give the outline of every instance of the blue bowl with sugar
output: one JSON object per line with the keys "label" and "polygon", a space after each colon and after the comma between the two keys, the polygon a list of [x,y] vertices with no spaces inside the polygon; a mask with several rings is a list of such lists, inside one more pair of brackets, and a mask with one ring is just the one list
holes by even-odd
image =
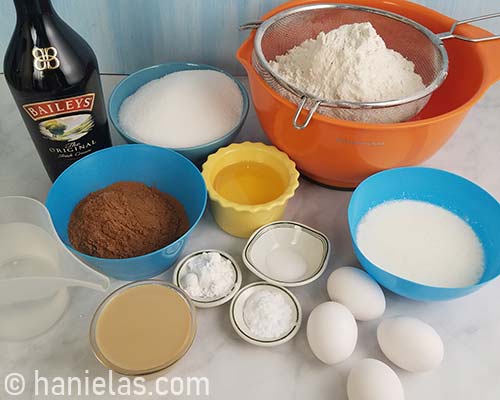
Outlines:
{"label": "blue bowl with sugar", "polygon": [[[361,265],[378,283],[391,291],[408,298],[421,301],[429,301],[448,300],[464,296],[477,290],[500,275],[500,205],[497,200],[480,187],[460,176],[441,170],[422,167],[407,167],[388,170],[376,174],[363,181],[353,193],[348,209],[348,220],[354,251]],[[481,278],[476,284],[463,287],[444,287],[428,286],[402,278],[385,270],[383,265],[375,265],[363,253],[357,243],[358,226],[368,212],[376,206],[391,200],[414,200],[426,202],[446,209],[468,223],[481,242],[484,252],[484,271]]]}
{"label": "blue bowl with sugar", "polygon": [[[181,253],[190,235],[203,215],[206,206],[207,194],[205,184],[200,172],[192,162],[176,152],[163,148],[140,144],[116,146],[95,152],[74,163],[59,176],[48,193],[46,204],[57,233],[66,246],[85,262],[104,274],[120,280],[138,280],[150,278],[160,274],[172,266]],[[71,246],[68,236],[68,224],[72,213],[77,204],[89,194],[119,181],[132,181],[141,182],[173,196],[183,205],[189,220],[189,228],[185,234],[170,244],[158,250],[141,256],[121,259],[112,259],[95,257],[79,252]]]}
{"label": "blue bowl with sugar", "polygon": [[[208,155],[213,153],[220,148],[230,144],[241,130],[248,114],[249,108],[249,97],[246,89],[241,82],[226,72],[218,68],[208,65],[183,62],[176,62],[157,65],[142,69],[130,75],[121,81],[114,89],[110,97],[108,107],[109,118],[117,131],[127,143],[146,143],[139,139],[132,137],[120,124],[119,116],[122,103],[144,85],[154,80],[162,78],[166,75],[181,71],[200,70],[205,70],[216,71],[223,74],[231,79],[238,87],[242,97],[243,104],[240,119],[235,127],[218,138],[203,144],[187,147],[169,148],[188,158],[196,164],[199,165],[204,162]],[[168,126],[164,132],[168,134]],[[182,132],[176,132],[176,134],[182,135]],[[148,143],[154,145],[157,143]]]}

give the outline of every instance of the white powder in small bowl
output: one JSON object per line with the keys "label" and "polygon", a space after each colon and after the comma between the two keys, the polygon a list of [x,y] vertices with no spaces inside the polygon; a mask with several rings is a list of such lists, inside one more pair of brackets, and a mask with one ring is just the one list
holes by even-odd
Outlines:
{"label": "white powder in small bowl", "polygon": [[185,272],[181,279],[181,287],[187,292],[191,298],[201,300],[211,300],[218,299],[228,294],[234,286],[236,281],[236,273],[231,261],[220,254],[215,252],[205,252],[190,259],[186,265]]}
{"label": "white powder in small bowl", "polygon": [[206,144],[224,136],[237,127],[241,119],[243,111],[243,97],[237,84],[228,76],[221,72],[210,70],[187,70],[168,74],[162,78],[151,81],[140,88],[132,95],[125,99],[119,111],[119,124],[126,134],[137,141],[153,145],[170,148],[185,148]]}
{"label": "white powder in small bowl", "polygon": [[252,294],[245,302],[243,312],[243,318],[251,333],[257,338],[265,340],[271,340],[278,339],[291,330],[294,325],[294,311],[293,306],[284,293],[278,290],[265,289],[259,290]]}

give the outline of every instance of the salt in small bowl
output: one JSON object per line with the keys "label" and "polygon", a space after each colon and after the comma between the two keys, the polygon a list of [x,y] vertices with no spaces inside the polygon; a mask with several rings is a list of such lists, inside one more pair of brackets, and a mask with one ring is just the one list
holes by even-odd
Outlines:
{"label": "salt in small bowl", "polygon": [[[201,250],[189,254],[180,261],[175,268],[173,276],[173,283],[180,288],[184,290],[191,300],[194,305],[199,308],[211,308],[219,306],[229,301],[233,298],[240,288],[242,283],[242,275],[241,270],[236,261],[228,254],[219,250],[209,249],[207,250]],[[186,274],[186,268],[190,260],[204,253],[218,253],[225,259],[229,260],[235,272],[235,281],[229,292],[220,297],[208,299],[204,299],[193,297],[188,293],[182,285],[182,279]]]}

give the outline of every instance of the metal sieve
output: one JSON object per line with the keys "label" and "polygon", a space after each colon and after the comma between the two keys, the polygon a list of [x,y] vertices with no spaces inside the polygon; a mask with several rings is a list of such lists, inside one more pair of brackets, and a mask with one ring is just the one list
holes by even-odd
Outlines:
{"label": "metal sieve", "polygon": [[[499,39],[500,35],[476,38],[467,37],[454,33],[458,25],[499,17],[500,13],[491,14],[455,22],[448,32],[435,34],[423,25],[400,15],[379,9],[354,5],[321,3],[295,7],[283,11],[264,21],[253,22],[241,26],[240,30],[256,29],[252,59],[253,67],[268,85],[280,95],[298,106],[293,122],[294,127],[299,130],[306,128],[316,112],[334,118],[369,123],[396,123],[408,120],[417,115],[428,102],[432,94],[445,80],[448,72],[448,56],[442,40],[453,38],[471,42],[478,42]],[[314,38],[321,32],[328,32],[343,25],[369,21],[388,46],[415,64],[415,72],[420,75],[426,88],[408,97],[374,102],[329,101],[297,88],[272,69],[269,62],[309,39]],[[303,122],[299,122],[302,110],[309,110]]]}

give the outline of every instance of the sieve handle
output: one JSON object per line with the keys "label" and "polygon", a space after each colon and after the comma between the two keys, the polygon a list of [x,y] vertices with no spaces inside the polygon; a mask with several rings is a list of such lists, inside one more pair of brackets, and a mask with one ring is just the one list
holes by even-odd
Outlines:
{"label": "sieve handle", "polygon": [[455,34],[455,30],[459,25],[471,23],[484,20],[498,18],[500,17],[500,12],[486,15],[475,17],[468,19],[454,22],[449,32],[439,33],[441,34],[436,35],[442,40],[453,38],[470,42],[483,42],[493,40],[500,39],[500,35],[494,35],[483,37],[477,38],[473,38],[461,35]]}
{"label": "sieve handle", "polygon": [[294,125],[295,129],[300,130],[305,129],[309,124],[313,116],[321,104],[321,101],[315,100],[315,102],[313,106],[309,111],[305,120],[303,124],[299,124],[299,121],[300,115],[304,109],[305,106],[308,100],[308,97],[304,96],[302,96],[302,100],[295,114],[293,122],[293,127]]}
{"label": "sieve handle", "polygon": [[262,21],[253,21],[239,26],[239,30],[241,31],[258,29],[261,25],[264,22]]}

